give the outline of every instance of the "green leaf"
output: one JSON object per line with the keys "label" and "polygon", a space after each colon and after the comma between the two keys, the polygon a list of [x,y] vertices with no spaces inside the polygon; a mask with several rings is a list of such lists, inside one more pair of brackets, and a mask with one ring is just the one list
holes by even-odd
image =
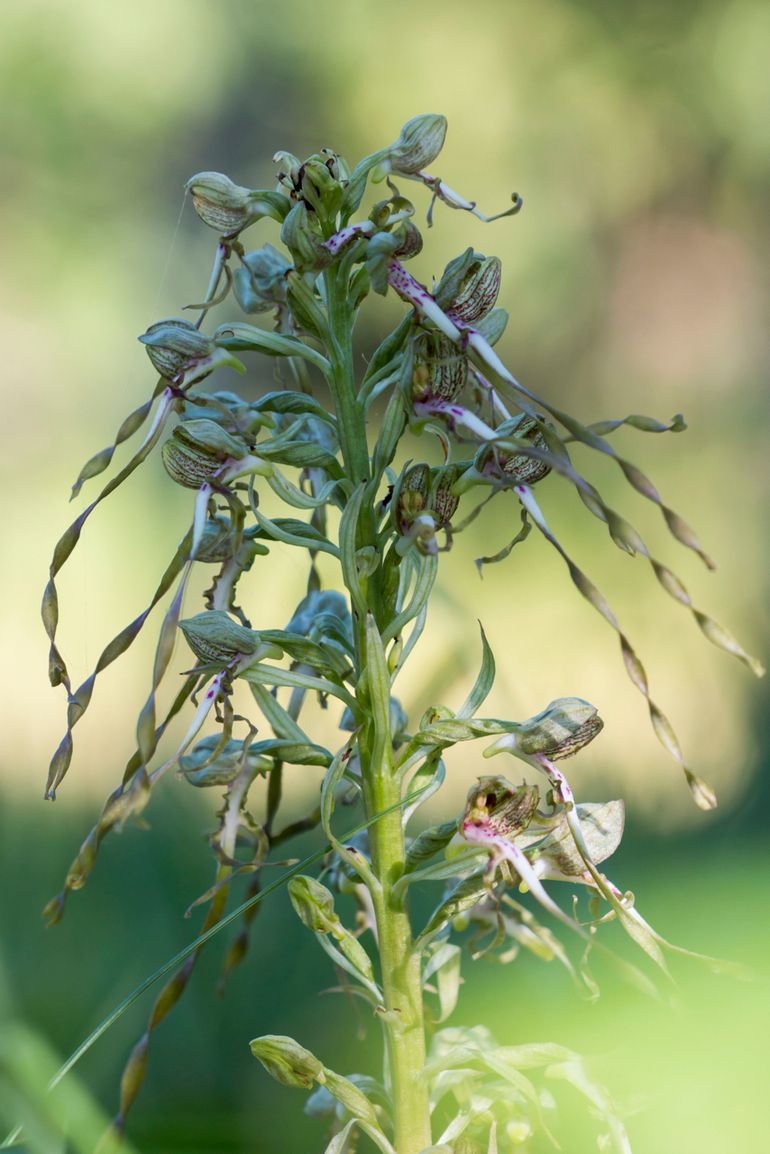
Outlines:
{"label": "green leaf", "polygon": [[219,347],[232,350],[257,351],[276,356],[298,356],[307,360],[321,371],[325,377],[330,375],[331,367],[327,359],[313,348],[296,337],[281,334],[244,323],[233,323],[220,326],[213,335],[213,339]]}
{"label": "green leaf", "polygon": [[387,644],[399,635],[407,624],[416,618],[420,614],[427,602],[437,575],[438,567],[438,558],[435,554],[427,556],[420,556],[416,559],[405,558],[402,564],[402,568],[407,561],[416,568],[416,578],[410,599],[406,605],[390,622],[382,633],[383,644]]}
{"label": "green leaf", "polygon": [[471,847],[450,858],[443,858],[431,864],[402,875],[394,885],[392,891],[395,900],[400,900],[408,887],[415,883],[443,881],[455,878],[463,878],[469,869],[477,869],[488,857],[488,852],[482,848]]}
{"label": "green leaf", "polygon": [[493,685],[496,671],[494,656],[481,623],[479,622],[482,646],[482,658],[481,667],[477,679],[468,696],[456,714],[457,719],[465,719],[473,717],[486,699]]}
{"label": "green leaf", "polygon": [[[336,479],[332,479],[322,485],[315,495],[304,492],[286,478],[279,470],[275,469],[273,473],[267,480],[268,486],[286,503],[292,507],[302,509],[319,509],[333,501],[336,506],[340,504],[339,492],[341,488],[340,482]],[[281,525],[283,518],[276,518],[276,523]]]}
{"label": "green leaf", "polygon": [[457,831],[457,820],[452,820],[428,828],[420,833],[408,846],[405,861],[405,872],[410,872],[442,851],[455,835]]}
{"label": "green leaf", "polygon": [[324,1154],[344,1154],[348,1147],[348,1143],[353,1127],[358,1123],[355,1117],[350,1119],[344,1127],[336,1134],[331,1139],[324,1150]]}
{"label": "green leaf", "polygon": [[401,390],[395,389],[390,398],[384,414],[379,424],[379,432],[374,448],[372,462],[372,475],[375,482],[379,481],[394,459],[397,449],[408,423],[408,415]]}
{"label": "green leaf", "polygon": [[360,711],[356,699],[341,685],[326,678],[317,677],[291,670],[287,670],[260,662],[258,662],[245,668],[239,675],[249,683],[270,686],[284,686],[300,688],[335,697],[344,702],[357,717]]}
{"label": "green leaf", "polygon": [[334,415],[314,397],[307,393],[289,390],[281,390],[267,393],[252,404],[252,409],[256,412],[275,412],[281,414],[304,415],[312,416],[330,425],[333,429],[337,430],[337,421]]}
{"label": "green leaf", "polygon": [[399,356],[405,345],[414,323],[412,312],[408,312],[402,318],[396,327],[382,340],[373,353],[368,363],[361,387],[363,392],[367,391],[367,386],[385,370],[389,371],[393,363]]}
{"label": "green leaf", "polygon": [[346,862],[357,872],[361,872],[363,859],[361,854],[340,842],[332,832],[331,821],[334,811],[335,789],[344,778],[349,758],[356,740],[352,735],[338,752],[324,777],[321,789],[321,825],[330,843],[342,859]]}
{"label": "green leaf", "polygon": [[306,742],[294,742],[277,739],[266,739],[268,740],[253,743],[251,747],[256,754],[266,754],[276,760],[296,765],[307,765],[328,766],[334,757],[329,750],[318,744]]}
{"label": "green leaf", "polygon": [[377,772],[390,773],[392,766],[392,744],[390,726],[390,677],[383,645],[374,615],[367,611],[365,621],[365,653],[366,663],[364,672],[366,693],[368,700],[368,712],[374,727],[374,741],[371,753],[372,764],[378,768]]}
{"label": "green leaf", "polygon": [[404,824],[406,825],[418,808],[438,791],[444,783],[446,772],[445,765],[436,752],[432,752],[425,760],[412,777],[407,790],[407,799],[410,803],[404,814]]}
{"label": "green leaf", "polygon": [[456,1007],[461,981],[461,964],[462,952],[459,946],[446,942],[440,942],[430,953],[423,974],[424,985],[435,975],[439,1001],[439,1015],[435,1022],[440,1023],[445,1021]]}
{"label": "green leaf", "polygon": [[261,458],[299,469],[314,467],[323,469],[336,480],[342,478],[342,471],[336,458],[326,447],[304,440],[280,440],[276,439],[275,445],[271,445],[268,441],[258,442],[257,449]]}
{"label": "green leaf", "polygon": [[379,1132],[380,1128],[374,1107],[364,1094],[353,1082],[325,1067],[322,1076],[319,1080],[326,1088],[332,1094],[354,1118],[365,1121]]}
{"label": "green leaf", "polygon": [[520,727],[519,723],[493,719],[478,719],[463,720],[451,718],[441,718],[422,726],[412,740],[416,744],[448,746],[456,743],[488,736],[516,732]]}
{"label": "green leaf", "polygon": [[470,876],[461,880],[433,911],[426,925],[417,937],[417,942],[427,942],[457,917],[476,906],[489,893],[483,868]]}
{"label": "green leaf", "polygon": [[312,525],[294,518],[278,518],[272,520],[263,515],[256,506],[252,506],[252,512],[261,530],[260,535],[279,542],[299,547],[328,553],[336,558],[340,557],[340,550]]}
{"label": "green leaf", "polygon": [[340,930],[332,936],[336,945],[332,946],[329,936],[322,939],[322,944],[337,966],[349,973],[367,988],[372,996],[373,1005],[383,1005],[383,996],[375,981],[372,963],[367,951],[358,939],[342,926]]}
{"label": "green leaf", "polygon": [[[288,885],[290,899],[297,915],[306,927],[315,933],[322,945],[331,955],[337,964],[363,982],[376,998],[376,1004],[381,1004],[381,995],[375,983],[371,959],[359,940],[345,928],[336,912],[332,893],[315,878],[303,875],[291,879]],[[329,938],[333,939],[335,946],[331,946]]]}
{"label": "green leaf", "polygon": [[350,594],[351,600],[361,619],[365,617],[368,607],[364,586],[359,573],[357,562],[357,538],[358,523],[364,501],[368,488],[364,482],[356,487],[346,505],[342,515],[339,531],[339,556],[342,568],[345,585]]}
{"label": "green leaf", "polygon": [[307,1049],[288,1036],[274,1035],[266,1035],[250,1041],[251,1052],[261,1063],[267,1072],[279,1083],[291,1087],[310,1088],[323,1073],[324,1068],[321,1062]]}
{"label": "green leaf", "polygon": [[351,672],[351,662],[337,649],[323,643],[314,641],[301,635],[282,630],[260,630],[260,636],[264,642],[273,644],[280,648],[294,660],[317,670],[331,673],[340,678],[346,678]]}
{"label": "green leaf", "polygon": [[347,223],[348,219],[358,208],[365,192],[369,174],[387,154],[388,149],[382,149],[359,162],[354,168],[350,175],[344,194],[340,210],[340,214],[343,225]]}

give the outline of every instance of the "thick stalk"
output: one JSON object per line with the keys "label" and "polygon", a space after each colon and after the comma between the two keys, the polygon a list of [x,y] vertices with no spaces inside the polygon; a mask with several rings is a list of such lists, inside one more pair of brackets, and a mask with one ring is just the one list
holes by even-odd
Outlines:
{"label": "thick stalk", "polygon": [[[396,1154],[418,1154],[431,1144],[427,1089],[422,1078],[426,1057],[420,957],[415,951],[410,920],[405,900],[393,901],[392,888],[404,869],[405,845],[401,810],[394,810],[370,828],[373,871],[381,887],[372,896],[376,917],[385,1008],[383,1015],[390,1089],[393,1101]],[[330,328],[329,356],[333,369],[332,387],[346,474],[357,483],[370,479],[370,463],[363,408],[356,395],[352,350],[351,313],[347,299],[347,288],[335,267],[324,273]],[[373,750],[390,749],[391,734],[375,732],[375,722],[372,718],[359,735],[365,813],[368,818],[399,801],[402,791],[389,757],[371,756]],[[359,527],[359,546],[376,545],[375,512],[369,503],[362,511]],[[365,663],[364,622],[356,622],[357,673],[360,678]],[[380,619],[379,573],[374,574],[368,590],[369,609]]]}
{"label": "thick stalk", "polygon": [[[380,820],[370,830],[374,873],[382,885],[381,893],[373,895],[378,930],[379,948],[385,1006],[384,1016],[395,1127],[395,1147],[398,1154],[418,1154],[431,1144],[427,1089],[423,1079],[426,1057],[422,991],[419,953],[415,951],[409,915],[404,903],[393,901],[392,888],[403,872],[405,850],[401,810],[396,810]],[[366,816],[380,811],[400,800],[400,787],[391,774],[378,774],[370,764],[365,799]]]}

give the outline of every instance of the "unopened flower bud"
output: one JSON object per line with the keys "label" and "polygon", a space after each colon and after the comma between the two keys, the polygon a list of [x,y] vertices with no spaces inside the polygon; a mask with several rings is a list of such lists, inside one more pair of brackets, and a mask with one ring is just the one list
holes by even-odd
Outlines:
{"label": "unopened flower bud", "polygon": [[349,180],[350,174],[349,166],[343,157],[336,153],[331,149],[325,147],[320,150],[320,155],[323,159],[334,180],[342,184],[346,183]]}
{"label": "unopened flower bud", "polygon": [[248,446],[240,436],[231,434],[217,421],[207,418],[197,418],[181,422],[174,431],[180,441],[215,456],[222,461],[232,458],[239,459],[248,452]]}
{"label": "unopened flower bud", "polygon": [[186,189],[191,194],[196,212],[203,222],[226,238],[235,236],[254,221],[266,217],[281,222],[288,212],[290,205],[287,197],[280,192],[259,189],[253,190],[236,184],[225,175],[217,172],[205,172],[194,175],[187,183]]}
{"label": "unopened flower bud", "polygon": [[195,552],[195,560],[202,563],[221,564],[230,561],[237,556],[239,566],[244,570],[248,569],[257,555],[266,555],[268,551],[267,545],[240,534],[240,545],[238,545],[238,535],[229,521],[219,516],[208,518],[205,523],[200,541]]}
{"label": "unopened flower bud", "polygon": [[[347,600],[338,590],[313,590],[304,597],[297,607],[286,627],[287,631],[319,639],[329,636],[334,638],[336,643],[352,649],[352,622]],[[351,730],[357,727],[352,723]]]}
{"label": "unopened flower bud", "polygon": [[292,266],[281,253],[270,244],[266,244],[260,248],[246,254],[243,258],[243,262],[249,270],[259,290],[267,294],[273,294]]}
{"label": "unopened flower bud", "polygon": [[422,235],[416,225],[411,221],[405,221],[397,227],[393,234],[398,243],[393,254],[401,260],[407,260],[417,255],[421,252],[423,245]]}
{"label": "unopened flower bud", "polygon": [[447,312],[453,319],[472,325],[488,314],[494,306],[500,290],[502,264],[498,257],[481,257],[477,253],[458,290],[446,307]]}
{"label": "unopened flower bud", "polygon": [[201,562],[220,563],[231,559],[233,555],[233,538],[229,522],[220,517],[213,517],[206,521],[201,538],[196,551],[196,560]]}
{"label": "unopened flower bud", "polygon": [[434,286],[433,293],[434,298],[441,308],[446,311],[455,297],[459,294],[466,279],[484,257],[476,252],[470,247],[448,263],[438,283]]}
{"label": "unopened flower bud", "polygon": [[286,277],[292,266],[280,252],[267,243],[261,248],[245,255],[242,259],[242,265],[233,272],[233,290],[240,306],[247,313],[265,312],[286,301]]}
{"label": "unopened flower bud", "polygon": [[284,1085],[309,1089],[324,1071],[323,1065],[313,1054],[291,1038],[286,1036],[267,1035],[251,1041],[250,1046],[252,1053],[262,1064],[267,1072],[280,1083]]}
{"label": "unopened flower bud", "polygon": [[314,878],[301,875],[290,880],[289,887],[289,895],[293,907],[302,923],[316,934],[330,934],[347,960],[368,980],[373,980],[372,960],[356,937],[346,930],[336,913],[331,892]]}
{"label": "unopened flower bud", "polygon": [[217,172],[203,172],[194,176],[187,182],[186,190],[190,192],[195,210],[203,222],[224,236],[231,236],[238,233],[255,219],[253,211],[253,198],[251,190],[236,184],[225,175]]}
{"label": "unopened flower bud", "polygon": [[[248,421],[253,422],[257,421],[266,423],[270,427],[271,418],[264,414],[260,414],[257,418],[250,406],[238,393],[227,390],[217,390],[205,393],[205,397],[199,394],[191,399],[189,395],[185,397],[182,408],[182,419],[186,421],[199,417],[211,418],[213,412],[224,415],[228,414],[232,415],[234,422]],[[217,420],[223,419],[218,415]]]}
{"label": "unopened flower bud", "polygon": [[206,482],[212,479],[222,466],[221,460],[204,451],[193,448],[181,442],[173,436],[162,445],[161,458],[167,473],[175,482],[187,488],[197,489]]}
{"label": "unopened flower bud", "polygon": [[426,508],[430,489],[430,467],[426,464],[420,464],[410,467],[403,476],[396,495],[394,517],[398,531],[403,534],[407,533],[413,522]]}
{"label": "unopened flower bud", "polygon": [[191,618],[180,621],[179,626],[183,633],[188,644],[197,658],[204,663],[228,663],[235,658],[242,656],[256,656],[259,650],[266,648],[262,645],[259,633],[235,622],[227,613],[221,610],[207,610]]}
{"label": "unopened flower bud", "polygon": [[247,454],[249,448],[242,439],[234,437],[215,421],[205,418],[182,421],[162,447],[161,453],[164,466],[174,481],[188,488],[196,488],[213,477],[222,467],[225,462],[231,459],[239,460]]}
{"label": "unopened flower bud", "polygon": [[283,151],[275,153],[274,160],[279,166],[278,177],[278,189],[286,193],[292,203],[303,203],[323,220],[332,220],[340,209],[350,172],[345,161],[330,149],[326,148],[302,162],[293,154]]}
{"label": "unopened flower bud", "polygon": [[146,347],[148,355],[157,372],[165,379],[173,381],[200,363],[205,363],[215,352],[215,345],[211,338],[202,333],[188,320],[172,318],[154,323],[138,338]]}
{"label": "unopened flower bud", "polygon": [[340,920],[335,911],[333,895],[328,889],[314,878],[299,874],[288,882],[289,896],[296,913],[304,925],[313,932],[323,934],[334,933],[340,926]]}
{"label": "unopened flower bud", "polygon": [[376,203],[369,214],[369,220],[379,229],[389,228],[406,221],[414,215],[415,209],[413,203],[406,198],[399,195],[395,195],[390,198]]}
{"label": "unopened flower bud", "polygon": [[331,158],[330,150],[325,150],[327,154],[316,154],[308,158],[301,167],[299,174],[299,190],[305,203],[317,213],[320,218],[327,220],[334,218],[340,207],[344,192],[343,186],[333,173],[338,167]]}
{"label": "unopened flower bud", "polygon": [[327,266],[333,258],[332,253],[325,247],[324,238],[315,219],[311,219],[306,203],[298,201],[286,217],[281,230],[281,240],[291,253],[296,265],[300,269],[317,271]]}
{"label": "unopened flower bud", "polygon": [[392,204],[391,200],[384,200],[376,203],[370,211],[368,219],[379,229],[386,228],[390,221],[392,210]]}
{"label": "unopened flower bud", "polygon": [[301,162],[297,156],[281,149],[273,155],[273,161],[278,167],[277,177],[278,189],[289,193],[292,199],[296,199],[296,191],[298,186]]}
{"label": "unopened flower bud", "polygon": [[232,554],[232,539],[230,523],[222,517],[210,517],[203,527],[203,533],[195,554],[195,561],[206,561],[214,563],[231,560]]}
{"label": "unopened flower bud", "polygon": [[458,507],[460,498],[454,495],[452,490],[460,471],[458,466],[444,466],[437,471],[430,497],[430,504],[437,530],[449,525]]}
{"label": "unopened flower bud", "polygon": [[483,446],[477,455],[475,465],[480,473],[513,484],[526,484],[531,486],[537,483],[550,473],[551,467],[547,462],[505,445],[506,436],[531,444],[534,449],[547,450],[548,445],[540,423],[535,418],[523,413],[500,424],[496,430],[498,443]]}
{"label": "unopened flower bud", "polygon": [[507,838],[515,837],[529,826],[537,810],[540,794],[537,786],[523,785],[516,787],[501,775],[480,777],[468,793],[461,826],[482,824],[495,835]]}
{"label": "unopened flower bud", "polygon": [[387,152],[387,163],[391,172],[403,175],[416,175],[432,164],[443,148],[447,129],[447,121],[444,116],[436,114],[424,114],[409,120],[402,129],[399,138]]}
{"label": "unopened flower bud", "polygon": [[527,758],[539,755],[554,761],[574,755],[597,736],[603,727],[603,722],[594,706],[582,699],[573,697],[554,700],[540,713],[522,723],[516,731],[500,738],[483,753],[485,757],[501,751],[507,751]]}
{"label": "unopened flower bud", "polygon": [[416,399],[426,398],[453,401],[462,390],[467,382],[468,368],[467,358],[449,338],[439,333],[428,333],[422,337],[416,355],[416,365],[413,377],[413,389]]}
{"label": "unopened flower bud", "polygon": [[429,827],[410,842],[407,849],[406,858],[407,867],[411,870],[416,868],[428,861],[445,848],[457,832],[457,821],[449,821],[438,825]]}

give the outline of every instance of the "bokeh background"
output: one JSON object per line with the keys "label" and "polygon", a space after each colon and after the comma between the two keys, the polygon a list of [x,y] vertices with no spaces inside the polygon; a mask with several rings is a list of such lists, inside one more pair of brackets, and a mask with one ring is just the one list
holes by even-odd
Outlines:
{"label": "bokeh background", "polygon": [[[426,282],[467,244],[504,258],[503,302],[512,314],[500,351],[519,378],[588,421],[640,411],[664,419],[683,411],[690,428],[677,436],[619,432],[616,442],[655,478],[665,497],[696,525],[720,569],[711,576],[666,536],[660,519],[601,463],[575,455],[685,579],[696,603],[726,622],[760,657],[767,651],[767,204],[770,10],[758,0],[665,4],[639,0],[444,3],[167,0],[117,5],[91,0],[7,0],[0,14],[2,456],[5,500],[0,613],[3,807],[0,811],[3,1013],[63,1056],[133,985],[193,937],[199,921],[182,913],[211,880],[205,841],[214,806],[181,782],[168,780],[148,813],[149,826],[109,840],[86,892],[73,898],[62,926],[45,932],[38,917],[126,760],[151,665],[150,637],[102,678],[91,713],[79,728],[76,760],[55,806],[41,802],[46,763],[62,732],[65,699],[49,689],[38,605],[53,543],[74,515],[66,496],[80,465],[145,397],[155,378],[134,335],[204,294],[214,240],[181,197],[185,179],[214,168],[251,187],[271,187],[276,148],[304,155],[328,144],[353,161],[390,141],[416,112],[444,111],[451,128],[437,171],[451,185],[496,212],[515,188],[526,200],[522,215],[487,226],[440,208],[415,270]],[[613,635],[572,589],[561,561],[535,536],[480,581],[472,559],[497,550],[516,531],[516,503],[500,500],[445,557],[423,659],[405,674],[402,695],[410,709],[460,700],[476,672],[479,616],[495,646],[499,673],[489,712],[516,718],[533,714],[555,696],[578,694],[599,705],[607,728],[571,776],[582,798],[626,797],[627,833],[611,876],[634,891],[647,918],[679,943],[753,964],[760,977],[747,985],[680,963],[678,1008],[649,1002],[608,976],[597,1005],[578,1002],[564,973],[523,957],[508,968],[468,964],[457,1022],[492,1024],[501,1041],[555,1040],[585,1051],[631,1115],[627,1123],[638,1154],[755,1150],[770,1121],[763,1071],[769,1062],[767,688],[703,640],[691,619],[663,595],[645,565],[614,550],[571,491],[552,478],[539,491],[549,515],[578,559],[605,591],[646,662],[655,694],[678,729],[691,765],[718,788],[721,809],[702,815],[648,728],[642,701],[625,678]],[[252,953],[220,1001],[214,994],[221,947],[204,956],[183,1004],[155,1037],[147,1082],[128,1131],[142,1152],[321,1149],[317,1125],[301,1115],[299,1095],[268,1082],[246,1046],[257,1033],[293,1033],[338,1069],[371,1064],[376,1032],[345,1004],[318,995],[335,977],[278,895],[256,920]],[[107,638],[144,606],[190,514],[189,494],[174,490],[155,459],[91,520],[61,582],[64,651],[84,676]],[[282,626],[302,592],[304,576],[293,553],[277,549],[275,565],[254,567],[246,603],[256,626]],[[150,1008],[146,997],[96,1047],[78,1069],[95,1100],[112,1112],[121,1065]],[[448,818],[485,764],[464,749],[433,812]],[[392,299],[364,318],[362,352],[399,313]],[[594,1148],[568,1105],[562,1147],[570,1154]],[[301,813],[319,781],[296,772],[288,805]],[[16,1106],[5,1045],[0,1115],[10,1127]],[[253,365],[249,388],[270,387],[268,362]]]}

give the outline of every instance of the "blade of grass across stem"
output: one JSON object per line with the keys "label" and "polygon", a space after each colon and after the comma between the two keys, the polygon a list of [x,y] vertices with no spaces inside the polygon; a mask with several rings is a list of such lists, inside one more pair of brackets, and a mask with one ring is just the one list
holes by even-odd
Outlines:
{"label": "blade of grass across stem", "polygon": [[[328,843],[289,869],[277,879],[241,904],[164,963],[130,992],[91,1032],[66,1060],[49,1082],[48,1089],[53,1090],[96,1043],[146,991],[162,978],[172,972],[215,936],[240,918],[243,914],[263,901],[266,897],[280,889],[284,884],[322,859],[331,847]],[[390,813],[414,802],[416,796],[412,795],[377,813],[348,832],[340,839],[343,843],[351,840]],[[10,1134],[0,1145],[0,1149],[7,1149],[16,1140]]]}

